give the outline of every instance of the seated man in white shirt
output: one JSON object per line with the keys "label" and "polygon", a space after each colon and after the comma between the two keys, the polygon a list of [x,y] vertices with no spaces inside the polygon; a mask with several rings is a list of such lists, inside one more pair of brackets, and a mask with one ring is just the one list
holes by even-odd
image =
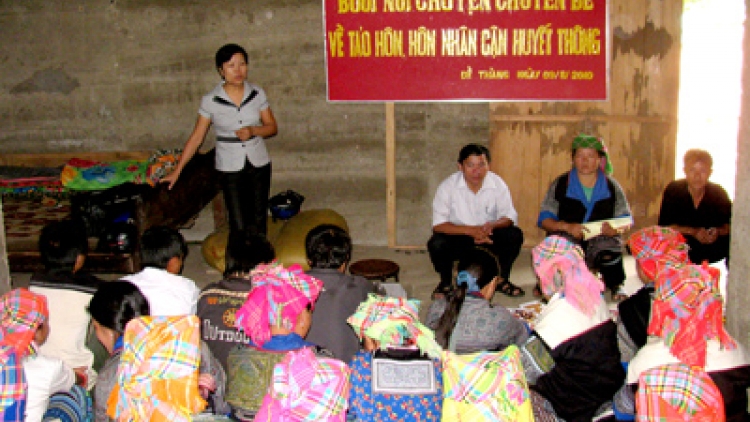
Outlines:
{"label": "seated man in white shirt", "polygon": [[453,263],[458,260],[463,252],[472,250],[475,244],[484,247],[496,256],[500,269],[497,291],[512,297],[524,296],[525,292],[519,287],[510,282],[510,275],[513,264],[519,254],[524,239],[522,230],[516,226],[518,214],[514,208],[508,187],[500,177],[489,170],[490,156],[489,150],[484,146],[476,144],[468,144],[461,149],[458,159],[458,171],[447,178],[439,185],[433,203],[433,234],[427,245],[431,260],[435,269],[440,275],[440,282],[432,296],[447,294],[451,290]]}
{"label": "seated man in white shirt", "polygon": [[141,237],[141,250],[143,270],[138,273],[121,278],[134,284],[148,300],[152,316],[175,316],[196,314],[198,297],[200,292],[194,281],[180,275],[188,251],[186,242],[183,237],[177,230],[161,226],[156,226],[147,230]]}

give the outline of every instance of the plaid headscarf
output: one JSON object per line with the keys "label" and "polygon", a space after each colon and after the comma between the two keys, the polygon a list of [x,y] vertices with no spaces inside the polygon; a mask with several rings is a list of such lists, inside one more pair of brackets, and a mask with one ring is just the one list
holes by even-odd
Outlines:
{"label": "plaid headscarf", "polygon": [[651,281],[656,281],[658,272],[664,267],[671,266],[675,267],[690,264],[688,253],[688,246],[685,239],[682,234],[668,227],[656,226],[651,226],[642,229],[634,233],[629,237],[628,242],[629,247],[632,254],[636,259],[642,270]]}
{"label": "plaid headscarf", "polygon": [[697,368],[692,368],[684,364],[668,364],[649,369],[640,375],[636,401],[636,420],[645,422],[650,421],[682,421],[723,422],[725,418],[723,398],[720,391],[707,373]]}
{"label": "plaid headscarf", "polygon": [[607,147],[605,145],[602,138],[598,138],[590,135],[581,134],[574,138],[572,145],[572,150],[574,151],[580,148],[592,148],[604,154],[604,161],[601,166],[601,170],[607,175],[611,175],[613,172],[613,167],[610,160]]}
{"label": "plaid headscarf", "polygon": [[366,336],[379,341],[381,349],[385,349],[389,346],[402,346],[414,343],[424,353],[435,359],[439,358],[442,350],[434,338],[434,333],[419,321],[418,313],[419,301],[400,297],[387,297],[371,293],[366,301],[362,302],[354,313],[347,320],[361,340]]}
{"label": "plaid headscarf", "polygon": [[515,345],[511,345],[501,352],[483,352],[467,355],[457,355],[448,351],[443,352],[443,378],[446,400],[443,405],[443,421],[446,417],[460,414],[460,419],[447,418],[450,420],[485,421],[534,421],[528,385],[524,374],[519,348]]}
{"label": "plaid headscarf", "polygon": [[15,289],[0,297],[0,416],[4,414],[4,410],[15,402],[24,400],[26,393],[26,382],[21,360],[30,353],[30,346],[36,331],[39,326],[48,319],[47,297],[33,293],[26,289]]}
{"label": "plaid headscarf", "polygon": [[323,284],[320,280],[305,274],[300,265],[295,264],[286,269],[281,265],[275,262],[270,264],[257,266],[251,273],[253,287],[246,301],[236,314],[235,326],[245,332],[256,346],[261,347],[271,339],[270,326],[280,326],[291,330],[295,326],[298,315],[309,306],[313,307],[322,289]]}
{"label": "plaid headscarf", "polygon": [[661,337],[673,355],[687,365],[705,367],[708,340],[716,339],[724,347],[732,349],[737,345],[726,331],[723,324],[722,298],[718,289],[718,270],[706,266],[691,265],[675,268],[667,268],[660,272],[656,288],[656,295],[652,308],[651,319],[647,330],[649,334]]}
{"label": "plaid headscarf", "polygon": [[[576,244],[561,236],[553,235],[545,238],[540,244],[533,248],[532,253],[534,269],[540,281],[540,286],[543,293],[548,296],[561,291],[563,297],[574,307],[589,316],[594,314],[597,304],[601,299],[601,295],[604,290],[604,285],[601,280],[592,274],[586,265],[583,250]],[[557,275],[561,276],[561,280],[556,280]]]}
{"label": "plaid headscarf", "polygon": [[283,361],[275,366],[270,386],[259,411],[254,420],[258,421],[289,422],[314,421],[343,422],[346,420],[350,385],[349,380],[350,368],[343,362],[336,359],[316,357],[309,347],[288,352]]}
{"label": "plaid headscarf", "polygon": [[201,397],[198,388],[198,370],[200,359],[200,321],[196,315],[185,316],[160,317],[146,316],[133,319],[127,324],[124,335],[124,346],[117,372],[116,384],[109,396],[107,414],[116,421],[190,421],[192,415],[205,409],[206,403]]}

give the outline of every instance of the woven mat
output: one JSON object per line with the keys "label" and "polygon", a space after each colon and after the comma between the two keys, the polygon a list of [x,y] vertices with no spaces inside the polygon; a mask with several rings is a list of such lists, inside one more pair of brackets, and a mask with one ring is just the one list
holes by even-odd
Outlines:
{"label": "woven mat", "polygon": [[[28,250],[31,245],[38,241],[38,237],[43,227],[50,222],[62,220],[70,216],[70,200],[38,199],[24,199],[4,197],[2,201],[3,218],[8,246],[8,250]],[[14,246],[20,246],[19,242],[26,246],[20,249]]]}

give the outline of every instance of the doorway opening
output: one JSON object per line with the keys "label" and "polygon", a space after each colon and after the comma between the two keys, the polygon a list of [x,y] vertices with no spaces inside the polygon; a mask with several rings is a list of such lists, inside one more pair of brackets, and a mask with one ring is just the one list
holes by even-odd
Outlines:
{"label": "doorway opening", "polygon": [[730,197],[734,199],[737,162],[737,140],[742,88],[740,83],[743,58],[743,40],[745,13],[744,2],[720,0],[685,0],[682,21],[682,43],[680,73],[679,108],[675,173],[676,178],[684,178],[682,158],[688,149],[698,148],[707,150],[713,157],[713,173],[710,180],[724,187]]}

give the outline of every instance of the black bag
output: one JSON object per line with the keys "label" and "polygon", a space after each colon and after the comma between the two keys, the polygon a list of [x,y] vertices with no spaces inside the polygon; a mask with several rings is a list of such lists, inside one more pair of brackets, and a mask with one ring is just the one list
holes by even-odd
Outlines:
{"label": "black bag", "polygon": [[275,222],[278,219],[287,220],[299,213],[300,209],[305,197],[298,193],[292,190],[287,190],[287,191],[276,194],[269,201],[269,208]]}
{"label": "black bag", "polygon": [[85,225],[88,237],[100,237],[111,223],[118,222],[124,222],[135,223],[137,208],[137,203],[142,197],[146,189],[151,188],[147,185],[137,184],[128,182],[105,190],[80,192],[74,194],[71,198],[71,218],[81,221]]}

